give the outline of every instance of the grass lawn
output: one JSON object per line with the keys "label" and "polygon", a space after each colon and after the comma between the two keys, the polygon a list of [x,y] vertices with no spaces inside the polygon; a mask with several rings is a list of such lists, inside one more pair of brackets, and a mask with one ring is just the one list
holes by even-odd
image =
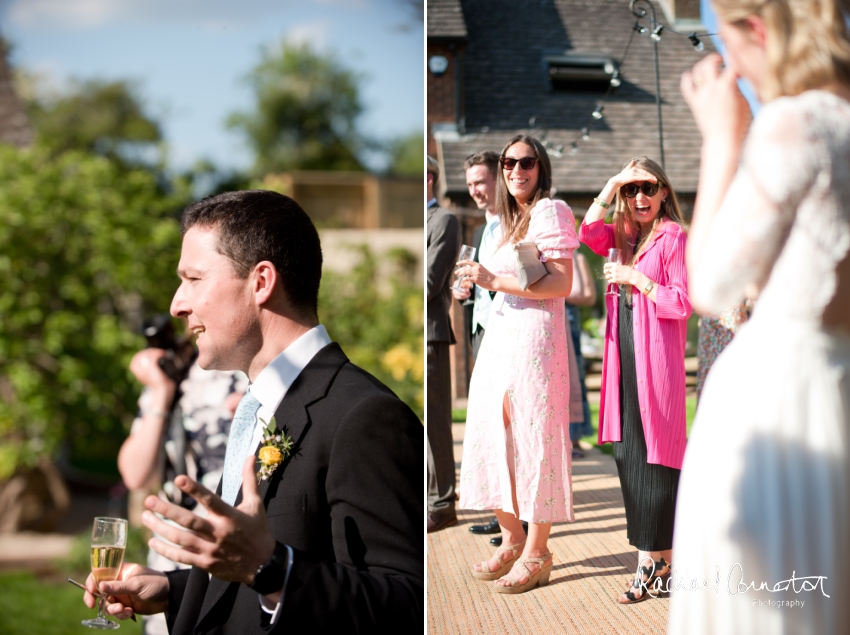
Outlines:
{"label": "grass lawn", "polygon": [[[81,625],[82,620],[94,618],[97,612],[85,606],[82,600],[83,591],[68,583],[60,576],[39,580],[32,572],[20,571],[16,572],[0,572],[0,632],[4,635],[82,635],[93,631]],[[141,617],[136,624],[130,620],[120,621],[122,635],[140,635],[142,631]],[[83,583],[85,578],[74,578]]]}
{"label": "grass lawn", "polygon": [[[590,403],[591,417],[594,433],[591,435],[583,438],[582,440],[587,442],[608,454],[613,454],[613,448],[611,443],[600,444],[597,443],[597,436],[599,412],[599,403]],[[694,418],[696,407],[696,397],[692,395],[686,398],[686,420],[687,432],[689,434]],[[452,409],[452,421],[463,423],[466,419],[466,409]]]}
{"label": "grass lawn", "polygon": [[[90,532],[86,531],[76,537],[68,558],[54,563],[51,573],[39,576],[29,571],[0,571],[0,635],[83,635],[95,631],[82,625],[80,621],[95,618],[96,609],[88,609],[82,601],[83,591],[67,582],[65,578],[70,577],[84,584],[90,569]],[[126,561],[145,562],[147,551],[144,533],[135,528],[131,528],[128,537]],[[136,624],[131,620],[118,621],[121,635],[142,635],[141,617]]]}

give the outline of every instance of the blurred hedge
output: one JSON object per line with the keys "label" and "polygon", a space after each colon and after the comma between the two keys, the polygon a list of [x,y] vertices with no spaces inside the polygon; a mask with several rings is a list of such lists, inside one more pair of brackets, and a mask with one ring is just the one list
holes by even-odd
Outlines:
{"label": "blurred hedge", "polygon": [[381,260],[365,245],[350,247],[360,253],[359,263],[344,275],[334,271],[324,271],[319,295],[319,318],[328,330],[330,337],[339,343],[352,362],[372,373],[388,386],[424,420],[424,329],[423,281],[415,279],[416,257],[403,249],[392,250]]}
{"label": "blurred hedge", "polygon": [[176,213],[186,200],[163,193],[151,171],[121,169],[106,159],[78,152],[67,152],[55,157],[40,147],[22,150],[0,146],[0,480],[10,475],[18,464],[33,464],[39,454],[53,455],[64,438],[70,440],[72,452],[98,457],[112,452],[115,440],[134,411],[137,391],[126,370],[131,354],[143,345],[138,326],[143,313],[168,307],[180,244]]}

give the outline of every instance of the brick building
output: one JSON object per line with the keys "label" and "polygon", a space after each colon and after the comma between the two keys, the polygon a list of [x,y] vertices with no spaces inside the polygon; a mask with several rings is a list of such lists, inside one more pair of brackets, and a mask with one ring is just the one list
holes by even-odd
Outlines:
{"label": "brick building", "polygon": [[[627,0],[429,0],[427,18],[428,152],[440,162],[442,175],[439,195],[444,206],[454,210],[462,220],[465,241],[471,240],[472,230],[483,221],[483,214],[474,208],[466,190],[463,160],[480,149],[499,152],[510,138],[519,132],[539,138],[549,150],[553,171],[554,196],[568,202],[579,219],[610,177],[632,156],[646,155],[661,163],[653,46],[649,17],[639,20],[644,33],[635,30],[637,20]],[[698,178],[700,135],[678,88],[680,75],[713,49],[709,38],[699,38],[705,51],[698,51],[689,38],[671,32],[700,33],[699,0],[658,0],[651,5],[661,29],[657,43],[662,110],[664,165],[687,216],[691,212]],[[471,355],[463,346],[455,346],[453,364],[455,396],[465,396]],[[456,303],[452,317],[456,333],[464,333],[463,314]],[[649,0],[642,0],[636,5],[649,13]],[[592,114],[604,102],[601,119]]]}

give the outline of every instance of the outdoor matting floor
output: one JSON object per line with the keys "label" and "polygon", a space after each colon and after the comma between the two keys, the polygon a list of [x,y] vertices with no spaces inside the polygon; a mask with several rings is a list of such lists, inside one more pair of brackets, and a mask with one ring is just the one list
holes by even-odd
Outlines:
{"label": "outdoor matting floor", "polygon": [[[458,510],[459,524],[428,535],[427,568],[428,635],[519,633],[553,635],[562,633],[627,634],[651,633],[657,635],[665,633],[669,600],[665,598],[652,598],[634,605],[620,605],[615,601],[637,566],[637,551],[627,543],[625,514],[614,458],[595,449],[585,450],[587,456],[572,463],[575,522],[554,524],[548,548],[556,555],[549,585],[518,595],[496,594],[491,583],[474,579],[469,573],[472,563],[488,559],[496,548],[489,544],[489,537],[469,533],[470,525],[487,523],[493,517],[491,512]],[[464,424],[454,424],[455,461],[459,473]]]}

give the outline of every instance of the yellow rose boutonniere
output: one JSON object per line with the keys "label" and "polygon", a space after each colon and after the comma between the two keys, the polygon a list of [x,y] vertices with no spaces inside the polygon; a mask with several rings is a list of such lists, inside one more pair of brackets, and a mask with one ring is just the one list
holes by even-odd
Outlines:
{"label": "yellow rose boutonniere", "polygon": [[293,444],[292,439],[282,430],[277,429],[275,418],[273,416],[270,421],[266,424],[266,420],[260,419],[266,426],[263,438],[263,446],[260,448],[258,457],[260,461],[261,466],[257,474],[258,485],[262,480],[267,480],[277,468],[290,454]]}

